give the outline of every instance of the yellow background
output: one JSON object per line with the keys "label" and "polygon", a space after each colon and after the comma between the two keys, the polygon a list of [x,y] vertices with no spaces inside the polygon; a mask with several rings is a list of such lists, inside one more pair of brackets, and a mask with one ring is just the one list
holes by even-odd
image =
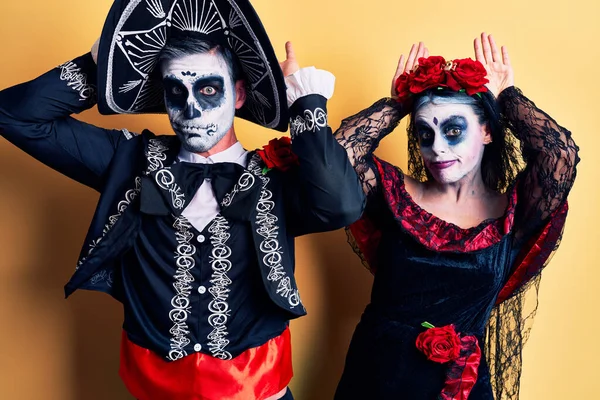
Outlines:
{"label": "yellow background", "polygon": [[[332,0],[257,0],[253,1],[281,57],[285,40],[292,40],[302,64],[328,69],[337,76],[336,95],[329,104],[331,126],[387,94],[398,57],[415,41],[424,40],[432,53],[456,59],[472,55],[472,39],[483,30],[494,33],[498,41],[508,46],[515,69],[517,83],[530,98],[572,132],[582,151],[578,178],[570,198],[571,210],[562,245],[542,280],[539,311],[525,355],[521,399],[599,399],[597,387],[600,376],[597,361],[600,357],[597,334],[600,302],[599,240],[599,153],[598,108],[600,72],[599,2],[577,1],[506,0],[493,2],[432,0],[427,2]],[[71,400],[130,399],[117,375],[122,312],[119,303],[100,293],[78,292],[68,301],[62,299],[62,286],[70,277],[98,195],[46,168],[0,138],[0,399]],[[295,377],[292,387],[298,400],[331,400],[351,334],[369,295],[371,279],[346,244],[343,231],[298,239],[297,276],[309,316],[293,322]],[[99,34],[111,1],[37,0],[22,1],[2,0],[0,7],[0,89],[33,78],[59,64],[87,51]],[[81,115],[84,120],[106,127],[170,132],[166,116],[126,116],[100,117],[94,109]],[[405,131],[400,128],[383,142],[379,155],[399,165],[406,166]],[[258,147],[278,134],[239,120],[236,129],[246,148]]]}

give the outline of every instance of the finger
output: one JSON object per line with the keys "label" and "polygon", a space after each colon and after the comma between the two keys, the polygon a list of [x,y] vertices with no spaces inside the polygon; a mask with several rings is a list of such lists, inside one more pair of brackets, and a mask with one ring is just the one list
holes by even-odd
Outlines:
{"label": "finger", "polygon": [[285,45],[286,53],[286,60],[295,60],[296,58],[294,49],[292,44],[291,41],[287,41]]}
{"label": "finger", "polygon": [[417,63],[420,58],[425,57],[425,50],[426,48],[423,42],[420,42],[419,45],[417,57]]}
{"label": "finger", "polygon": [[401,75],[405,70],[404,65],[405,67],[405,59],[404,55],[401,55],[399,60],[398,63],[396,71],[394,77],[394,82],[397,78],[397,77]]}
{"label": "finger", "polygon": [[487,63],[491,64],[493,62],[493,58],[492,54],[488,35],[484,33],[482,33],[482,43],[483,51],[486,62]]}
{"label": "finger", "polygon": [[405,71],[411,71],[415,62],[417,54],[417,45],[413,44],[409,53],[409,54],[405,67]]}
{"label": "finger", "polygon": [[476,60],[482,63],[483,64],[485,64],[485,60],[482,48],[481,42],[481,38],[477,37],[474,41],[474,48]]}
{"label": "finger", "polygon": [[503,62],[506,66],[511,67],[511,64],[509,56],[508,51],[505,46],[502,46],[501,49]]}
{"label": "finger", "polygon": [[494,62],[498,62],[501,61],[501,55],[498,49],[495,41],[492,35],[489,35],[489,39],[491,50],[492,55],[493,59]]}

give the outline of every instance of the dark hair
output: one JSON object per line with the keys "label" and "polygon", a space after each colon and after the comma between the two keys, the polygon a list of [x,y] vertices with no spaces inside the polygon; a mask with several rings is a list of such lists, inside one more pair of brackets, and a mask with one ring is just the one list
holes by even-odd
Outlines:
{"label": "dark hair", "polygon": [[169,38],[160,53],[158,59],[158,66],[157,71],[160,73],[165,62],[178,58],[189,55],[209,53],[214,51],[222,56],[228,67],[234,82],[245,78],[239,61],[236,55],[232,52],[230,48],[206,39],[204,35],[194,32],[185,32]]}
{"label": "dark hair", "polygon": [[487,124],[493,141],[485,146],[481,167],[482,176],[485,186],[492,190],[503,192],[512,184],[520,168],[519,164],[518,149],[515,138],[505,125],[494,96],[489,92],[482,93],[470,96],[463,92],[457,92],[452,90],[435,88],[424,91],[415,98],[408,126],[408,172],[414,178],[421,181],[425,181],[432,178],[428,170],[424,165],[420,150],[419,138],[414,129],[414,116],[416,111],[427,104],[446,104],[450,103],[470,105],[482,124]]}

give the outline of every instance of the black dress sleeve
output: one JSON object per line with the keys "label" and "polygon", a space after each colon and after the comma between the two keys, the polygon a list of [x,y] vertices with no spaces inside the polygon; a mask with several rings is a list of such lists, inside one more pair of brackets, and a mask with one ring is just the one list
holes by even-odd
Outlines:
{"label": "black dress sleeve", "polygon": [[374,165],[372,157],[381,140],[395,129],[399,122],[407,113],[398,102],[390,98],[383,98],[368,108],[354,115],[343,120],[340,126],[334,135],[336,139],[346,151],[347,155],[359,178],[364,192],[369,196],[373,193],[377,185]]}
{"label": "black dress sleeve", "polygon": [[578,148],[571,136],[570,132],[541,110],[518,89],[513,86],[502,92],[498,99],[505,122],[520,142],[523,156],[526,166],[518,180],[518,202],[515,220],[515,237],[519,244],[541,229],[566,200],[576,178],[576,166],[579,161]]}

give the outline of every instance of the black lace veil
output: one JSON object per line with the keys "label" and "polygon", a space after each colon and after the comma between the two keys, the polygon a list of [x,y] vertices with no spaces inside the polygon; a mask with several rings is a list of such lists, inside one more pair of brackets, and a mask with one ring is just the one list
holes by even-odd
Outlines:
{"label": "black lace veil", "polygon": [[[483,93],[461,100],[466,94],[436,88],[419,95],[415,103],[447,99],[472,105],[481,122],[487,122],[493,140],[486,147],[482,161],[483,180],[489,189],[504,193],[517,183],[518,198],[514,231],[514,268],[518,267],[526,256],[525,270],[509,294],[504,293],[493,309],[486,328],[482,349],[490,370],[491,383],[496,400],[518,400],[522,365],[522,349],[528,338],[538,304],[537,298],[542,269],[547,265],[559,244],[566,216],[566,199],[575,179],[578,147],[572,139],[569,131],[559,125],[513,86],[504,90],[497,100],[491,93]],[[345,119],[336,133],[336,139],[346,148],[368,196],[378,191],[371,155],[383,137],[391,132],[408,110],[404,110],[391,99],[383,99],[352,117]],[[409,120],[407,127],[408,139],[408,175],[423,182],[430,178],[421,158],[419,140],[414,129],[414,121]],[[370,266],[348,228],[348,241],[365,266],[373,272],[376,266]],[[538,252],[532,255],[527,250],[534,246]]]}
{"label": "black lace veil", "polygon": [[[531,181],[526,187],[538,189],[539,195],[528,201],[521,188],[520,201],[527,204],[517,211],[522,220],[529,218],[531,225],[527,230],[518,225],[515,237],[515,248],[527,249],[527,241],[535,239],[547,220],[566,198],[575,177],[575,166],[579,160],[576,155],[578,150],[568,131],[557,124],[546,114],[540,110],[515,87],[505,90],[498,101],[490,92],[471,97],[477,102],[474,107],[483,122],[488,123],[492,136],[492,142],[486,146],[482,162],[482,172],[485,184],[489,189],[504,193],[518,180]],[[544,257],[536,261],[542,265],[533,266],[522,286],[494,307],[487,325],[482,349],[489,367],[492,387],[496,400],[518,400],[522,367],[522,350],[529,336],[538,304],[538,293],[542,270],[548,263],[559,245],[563,227],[563,223],[556,223],[549,227],[560,231],[550,233],[551,239],[542,243]],[[430,178],[421,158],[418,138],[414,131],[414,122],[411,118],[407,126],[408,142],[408,174],[417,180],[424,181]],[[443,90],[432,90],[421,95],[419,100],[429,97],[428,101],[446,97],[455,99],[466,94]],[[564,173],[552,174],[548,172],[559,170],[561,163],[565,163]],[[561,157],[562,153],[576,154],[574,158]],[[544,155],[543,148],[552,149]],[[515,263],[519,263],[518,256]]]}

